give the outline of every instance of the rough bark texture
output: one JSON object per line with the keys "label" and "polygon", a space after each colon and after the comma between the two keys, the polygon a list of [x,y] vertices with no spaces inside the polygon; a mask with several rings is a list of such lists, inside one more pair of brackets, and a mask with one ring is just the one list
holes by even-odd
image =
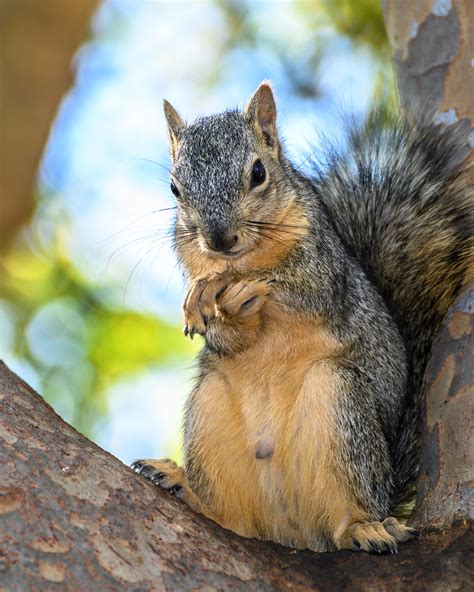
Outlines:
{"label": "rough bark texture", "polygon": [[0,246],[4,245],[18,227],[32,212],[34,201],[33,190],[37,169],[50,126],[62,97],[72,83],[72,58],[80,43],[87,37],[91,15],[99,0],[0,0],[0,126],[1,130],[0,155]]}
{"label": "rough bark texture", "polygon": [[[417,505],[410,522],[423,527],[448,527],[454,522],[474,519],[473,494],[474,490],[474,349],[472,338],[474,291],[472,286],[467,289],[449,314],[433,348],[433,354],[425,376],[425,427],[423,436],[420,474],[417,486]],[[403,108],[416,114],[418,110],[433,112],[440,124],[457,126],[466,131],[468,139],[465,156],[466,181],[472,185],[474,177],[474,61],[474,1],[464,0],[382,0],[387,30],[393,52],[400,102]]]}
{"label": "rough bark texture", "polygon": [[242,538],[192,513],[181,503],[138,475],[62,421],[38,394],[0,363],[0,589],[10,592],[30,590],[138,591],[159,590],[320,590],[324,591],[363,590],[467,590],[474,577],[473,531],[463,525],[454,526],[445,532],[425,532],[420,539],[403,545],[398,555],[375,556],[349,552],[322,554],[294,551],[272,544]]}
{"label": "rough bark texture", "polygon": [[401,105],[408,110],[416,110],[420,108],[436,113],[436,117],[440,124],[461,126],[470,135],[465,154],[472,164],[474,160],[474,70],[472,63],[474,52],[474,1],[468,0],[382,0],[387,30],[393,53]]}
{"label": "rough bark texture", "polygon": [[425,377],[427,386],[425,396],[426,403],[420,474],[418,482],[416,510],[412,517],[412,523],[425,527],[445,528],[458,521],[474,520],[474,346],[472,338],[474,326],[474,285],[466,289],[450,312],[436,340]]}

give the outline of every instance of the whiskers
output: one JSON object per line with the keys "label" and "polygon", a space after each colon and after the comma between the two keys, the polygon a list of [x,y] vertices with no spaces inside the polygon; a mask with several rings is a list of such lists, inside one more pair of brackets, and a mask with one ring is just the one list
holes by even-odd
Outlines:
{"label": "whiskers", "polygon": [[[141,293],[142,284],[149,271],[158,263],[161,270],[163,265],[161,261],[163,251],[177,250],[177,260],[171,273],[168,284],[185,250],[198,258],[202,255],[200,245],[201,231],[197,225],[185,225],[175,218],[165,227],[160,228],[158,224],[153,224],[152,231],[143,232],[138,236],[132,237],[118,246],[110,255],[103,271],[104,276],[112,260],[129,248],[134,250],[134,261],[125,283],[123,295],[124,304],[133,279],[139,273],[139,293]],[[247,219],[243,223],[240,228],[243,240],[243,253],[253,251],[258,257],[258,250],[266,245],[261,255],[271,253],[273,245],[277,254],[286,249],[302,235],[307,226]],[[132,222],[126,232],[134,233],[137,229]],[[115,233],[109,240],[119,238],[121,233]],[[212,261],[214,257],[210,257],[208,264],[212,267]],[[165,210],[175,210],[173,206]],[[201,264],[206,265],[205,258]],[[165,256],[169,263],[169,256]]]}
{"label": "whiskers", "polygon": [[[132,160],[150,163],[161,168],[178,182],[185,191],[188,191],[188,189],[182,178],[178,175],[176,171],[172,172],[170,168],[166,166],[161,163],[148,158],[138,157],[131,157],[127,160]],[[157,179],[165,184],[169,185],[171,178],[164,179],[157,176]]]}
{"label": "whiskers", "polygon": [[[150,271],[168,286],[178,264],[174,262],[172,252],[175,247],[181,247],[196,238],[196,230],[176,226],[178,205],[171,195],[170,185],[171,177],[179,182],[181,187],[185,187],[181,173],[171,173],[170,166],[148,158],[131,157],[123,160],[151,164],[154,170],[149,167],[140,167],[140,174],[151,175],[165,186],[175,204],[139,214],[135,217],[129,213],[125,215],[125,222],[120,220],[121,212],[114,213],[104,226],[115,226],[115,229],[96,242],[96,259],[101,261],[98,271],[97,287],[117,284],[117,277],[120,277],[120,290],[124,307],[129,291],[141,298],[143,285],[148,292]],[[171,269],[167,284],[166,277]]]}
{"label": "whiskers", "polygon": [[[106,259],[97,279],[98,287],[103,283],[113,262],[118,259],[118,263],[121,268],[131,265],[123,289],[123,307],[125,302],[128,291],[134,277],[140,271],[139,278],[138,293],[142,294],[142,285],[147,274],[163,253],[165,255],[165,259],[169,261],[169,257],[165,253],[171,251],[175,241],[175,216],[176,206],[171,206],[148,212],[129,222],[127,226],[111,234],[99,242],[100,247],[97,257],[101,258],[100,251],[107,250]],[[166,212],[170,214],[165,220],[155,215],[162,212]],[[180,240],[184,240],[184,236],[180,236]],[[114,245],[113,250],[110,245]]]}
{"label": "whiskers", "polygon": [[306,230],[307,226],[288,224],[251,220],[245,220],[244,227],[244,233],[255,241],[260,238],[268,242],[271,242],[279,244],[283,246],[287,246],[295,239],[303,235],[303,230]]}
{"label": "whiskers", "polygon": [[187,245],[193,242],[198,236],[198,232],[197,228],[177,227],[174,230],[172,239],[175,246],[178,247],[182,247]]}
{"label": "whiskers", "polygon": [[[164,248],[175,249],[185,245],[194,240],[197,234],[197,230],[176,227],[174,222],[165,232],[158,235],[148,243],[150,247],[134,266],[128,277],[124,292],[124,300],[134,272],[139,268],[142,263],[148,259],[149,263],[145,267],[141,277],[140,286],[146,273],[152,268],[162,254]],[[178,257],[172,268],[165,285],[164,293],[167,293],[171,280],[180,262]]]}

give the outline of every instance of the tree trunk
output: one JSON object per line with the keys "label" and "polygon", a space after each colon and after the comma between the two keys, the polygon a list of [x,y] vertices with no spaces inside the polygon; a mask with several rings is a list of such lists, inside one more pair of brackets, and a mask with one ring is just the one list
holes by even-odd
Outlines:
{"label": "tree trunk", "polygon": [[87,38],[91,16],[99,0],[0,0],[0,126],[1,132],[0,153],[0,247],[5,246],[18,228],[34,210],[34,186],[38,167],[50,126],[63,96],[72,83],[72,58],[80,43]]}
{"label": "tree trunk", "polygon": [[[428,427],[430,447],[444,455],[439,471],[433,477],[433,459],[428,455],[424,462],[426,470],[416,523],[422,528],[421,539],[402,545],[398,555],[369,555],[345,551],[321,554],[292,550],[273,544],[242,538],[191,512],[183,503],[164,492],[88,440],[59,418],[38,394],[0,362],[0,590],[11,592],[27,590],[83,590],[89,592],[111,590],[287,590],[401,590],[469,590],[474,577],[474,535],[469,521],[468,472],[472,465],[467,448],[458,447],[457,440],[470,418],[459,416],[466,395],[465,378],[471,366],[466,347],[471,319],[466,296],[448,316],[434,350],[427,392],[434,392],[434,406],[428,408]],[[442,524],[447,530],[422,529],[433,524]],[[447,360],[438,372],[439,360]],[[447,425],[457,426],[457,432]]]}
{"label": "tree trunk", "polygon": [[463,129],[467,136],[466,157],[471,164],[474,160],[474,70],[472,61],[474,54],[474,2],[470,0],[382,0],[386,26],[392,49],[397,78],[397,84],[401,106],[406,110],[416,112],[420,110],[433,113],[440,124],[455,125]]}
{"label": "tree trunk", "polygon": [[433,353],[425,375],[425,413],[419,476],[417,487],[417,502],[415,511],[411,518],[412,523],[421,527],[446,528],[459,521],[474,520],[473,488],[474,480],[474,352],[472,336],[474,332],[474,284],[460,295],[457,303],[450,311],[433,347]]}
{"label": "tree trunk", "polygon": [[[474,387],[473,365],[474,349],[472,338],[474,295],[474,285],[470,285],[448,315],[435,344],[425,378],[425,411],[420,473],[417,486],[417,505],[410,522],[423,527],[446,528],[458,520],[474,520],[474,506],[472,502],[474,478]],[[467,140],[464,164],[466,182],[472,186],[474,155],[474,69],[471,61],[474,54],[474,2],[470,0],[382,0],[386,26],[393,52],[400,102],[403,109],[416,113],[420,110],[433,113],[440,124],[457,126],[466,133]]]}

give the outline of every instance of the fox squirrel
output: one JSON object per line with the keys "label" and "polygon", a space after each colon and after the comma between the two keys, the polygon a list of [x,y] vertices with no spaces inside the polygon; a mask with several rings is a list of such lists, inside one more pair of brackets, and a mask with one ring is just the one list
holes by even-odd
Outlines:
{"label": "fox squirrel", "polygon": [[184,500],[190,507],[243,536],[275,541],[287,546],[323,551],[346,549],[396,552],[398,544],[416,536],[416,531],[395,518],[413,493],[418,457],[422,379],[430,347],[441,320],[472,268],[472,214],[467,187],[458,166],[464,146],[456,134],[427,123],[414,124],[400,117],[382,125],[374,119],[350,135],[348,148],[329,155],[329,163],[309,178],[287,160],[276,126],[276,106],[270,83],[261,83],[243,111],[231,110],[186,124],[168,102],[164,102],[172,155],[171,186],[178,207],[174,230],[176,252],[190,283],[184,306],[185,334],[205,336],[196,385],[187,402],[184,423],[184,468],[169,460],[138,460],[132,468]]}

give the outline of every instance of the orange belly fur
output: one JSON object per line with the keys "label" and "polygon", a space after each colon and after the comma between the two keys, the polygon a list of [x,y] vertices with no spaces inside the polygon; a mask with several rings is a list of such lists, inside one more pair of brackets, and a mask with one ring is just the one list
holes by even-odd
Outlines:
{"label": "orange belly fur", "polygon": [[244,536],[273,540],[288,546],[324,551],[329,547],[324,541],[333,540],[353,522],[362,520],[364,516],[346,485],[343,472],[338,470],[335,452],[338,440],[334,433],[334,414],[337,408],[337,377],[334,370],[341,347],[320,324],[291,318],[291,313],[279,314],[273,311],[271,322],[255,345],[232,359],[221,359],[216,362],[215,369],[207,375],[194,395],[192,454],[201,467],[203,481],[190,484],[207,505],[211,517],[222,525]]}

